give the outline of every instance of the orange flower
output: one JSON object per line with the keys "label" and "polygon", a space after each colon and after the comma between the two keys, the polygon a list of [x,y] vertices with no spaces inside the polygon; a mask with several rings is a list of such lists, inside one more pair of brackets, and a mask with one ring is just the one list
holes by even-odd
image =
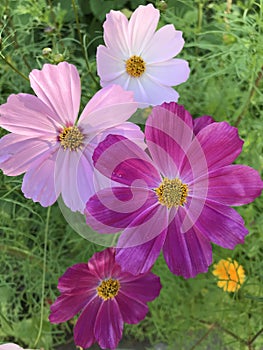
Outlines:
{"label": "orange flower", "polygon": [[214,269],[212,273],[219,279],[218,284],[217,282],[218,287],[223,288],[224,291],[232,292],[236,292],[244,282],[245,278],[245,273],[244,268],[240,265],[239,265],[237,261],[233,260],[230,257],[226,260],[223,259],[218,262],[219,263],[214,265]]}

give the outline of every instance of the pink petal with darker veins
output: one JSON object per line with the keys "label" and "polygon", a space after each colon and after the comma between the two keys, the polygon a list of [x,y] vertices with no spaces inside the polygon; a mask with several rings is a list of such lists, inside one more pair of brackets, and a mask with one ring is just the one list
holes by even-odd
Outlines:
{"label": "pink petal with darker veins", "polygon": [[52,109],[51,109],[36,96],[21,93],[16,95],[10,95],[6,103],[0,106],[0,126],[11,132],[18,134],[27,136],[31,138],[37,137],[41,137],[48,140],[56,139],[58,129],[61,128],[61,124],[56,119],[56,115]]}
{"label": "pink petal with darker veins", "polygon": [[196,118],[193,120],[194,134],[197,135],[199,131],[210,124],[215,122],[213,118],[210,116],[205,115],[197,118]]}
{"label": "pink petal with darker veins", "polygon": [[28,138],[28,136],[19,135],[11,133],[2,137],[0,140],[0,169],[7,175],[11,176],[15,176],[23,173],[29,170],[36,160],[44,154],[48,152],[52,146],[53,147],[56,141],[52,142],[39,138]]}
{"label": "pink petal with darker veins", "polygon": [[57,199],[58,195],[55,188],[55,164],[57,156],[57,146],[55,146],[35,161],[25,175],[23,179],[22,190],[26,198],[30,198],[35,202],[39,202],[42,206],[46,207],[54,204]]}
{"label": "pink petal with darker veins", "polygon": [[30,74],[29,77],[32,89],[34,90],[36,94],[54,113],[58,122],[64,126],[73,125],[77,118],[79,110],[81,90],[80,78],[77,70],[75,66],[66,62],[62,62],[57,65],[45,64],[41,70],[34,69]]}
{"label": "pink petal with darker veins", "polygon": [[[122,317],[124,322],[130,324],[134,324],[138,323],[144,319],[146,315],[149,310],[146,304],[137,299],[125,294],[125,293],[121,284],[121,288],[116,298],[118,304],[121,311]],[[145,283],[144,285],[144,290],[141,292],[144,293],[145,287]]]}

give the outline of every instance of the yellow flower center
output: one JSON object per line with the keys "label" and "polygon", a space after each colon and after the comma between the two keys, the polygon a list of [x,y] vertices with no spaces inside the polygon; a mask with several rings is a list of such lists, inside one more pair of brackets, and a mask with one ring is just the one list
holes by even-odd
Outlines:
{"label": "yellow flower center", "polygon": [[182,183],[180,179],[176,178],[171,180],[167,178],[164,178],[163,181],[158,188],[154,189],[158,197],[159,202],[163,205],[167,206],[168,208],[182,206],[187,202],[188,189],[187,185]]}
{"label": "yellow flower center", "polygon": [[146,66],[146,65],[144,61],[141,57],[135,55],[131,57],[126,61],[126,70],[129,75],[133,77],[139,77],[145,72]]}
{"label": "yellow flower center", "polygon": [[115,297],[117,295],[120,288],[120,282],[117,280],[111,279],[111,278],[107,280],[103,280],[97,289],[98,296],[105,300],[111,299]]}
{"label": "yellow flower center", "polygon": [[61,132],[58,137],[61,144],[64,148],[65,150],[68,149],[76,151],[81,146],[84,136],[76,126],[72,126],[68,127],[65,127]]}

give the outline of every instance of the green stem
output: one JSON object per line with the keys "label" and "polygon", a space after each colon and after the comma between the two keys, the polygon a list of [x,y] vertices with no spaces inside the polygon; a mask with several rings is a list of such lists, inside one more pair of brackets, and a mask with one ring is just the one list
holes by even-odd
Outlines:
{"label": "green stem", "polygon": [[75,1],[76,0],[71,0],[75,17],[76,24],[79,38],[80,43],[82,51],[84,57],[88,72],[93,81],[95,82],[98,87],[100,87],[98,82],[96,78],[94,76],[90,68],[90,65],[88,59],[87,53],[85,49],[83,38],[81,33],[80,24],[79,20],[77,7]]}
{"label": "green stem", "polygon": [[203,341],[203,340],[207,338],[211,331],[215,328],[215,324],[212,324],[209,328],[207,332],[196,342],[190,350],[193,350],[197,348],[197,346],[199,346]]}
{"label": "green stem", "polygon": [[11,63],[7,60],[5,56],[0,52],[0,56],[8,66],[23,78],[28,81],[29,81],[29,78],[27,77],[21,72]]}
{"label": "green stem", "polygon": [[43,264],[42,283],[42,288],[41,295],[42,293],[41,303],[40,318],[40,322],[38,334],[34,344],[34,347],[36,347],[40,339],[42,332],[43,327],[44,309],[44,302],[45,290],[46,272],[47,252],[47,244],[48,238],[49,224],[51,209],[51,207],[48,207],[47,212],[46,222],[44,236],[44,249]]}
{"label": "green stem", "polygon": [[246,113],[249,107],[251,101],[258,87],[263,76],[263,65],[258,73],[257,78],[256,77],[255,83],[251,89],[247,100],[243,108],[243,109],[239,115],[235,123],[234,124],[235,127],[237,127]]}

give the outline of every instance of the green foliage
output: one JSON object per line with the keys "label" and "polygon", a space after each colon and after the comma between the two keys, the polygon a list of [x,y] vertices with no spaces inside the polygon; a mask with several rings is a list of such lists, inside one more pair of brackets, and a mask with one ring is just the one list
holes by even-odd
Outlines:
{"label": "green foliage", "polygon": [[[229,1],[197,0],[193,1],[167,0],[165,7],[160,1],[156,2],[161,10],[161,25],[171,23],[184,33],[185,46],[178,57],[188,59],[191,69],[190,79],[177,88],[181,96],[179,101],[196,117],[204,114],[211,115],[218,121],[224,120],[239,127],[239,133],[244,141],[243,151],[237,162],[251,166],[263,173],[263,84],[262,79],[263,59],[263,0]],[[72,264],[88,260],[94,251],[103,249],[84,240],[67,225],[57,205],[52,206],[47,226],[47,209],[24,198],[21,192],[21,178],[6,177],[0,174],[0,292],[0,341],[15,341],[23,346],[50,349],[72,337],[72,321],[55,327],[48,322],[49,305],[58,294],[56,289],[58,277]],[[229,257],[236,259],[245,269],[247,280],[237,293],[229,294],[218,288],[211,267],[208,273],[187,281],[170,273],[160,256],[153,271],[160,275],[163,287],[160,297],[149,304],[150,312],[144,321],[137,325],[126,325],[124,337],[152,343],[164,342],[169,345],[169,349],[206,349],[208,344],[214,349],[259,349],[263,347],[262,336],[255,337],[262,328],[263,274],[263,234],[263,202],[259,197],[254,203],[238,208],[250,232],[243,245],[236,247],[234,252],[214,246],[214,261]],[[57,64],[61,59],[77,65],[82,80],[82,107],[99,88],[95,62],[96,46],[102,42],[102,24],[109,9],[129,11],[148,1],[137,1],[35,0],[4,0],[0,4],[0,103],[4,103],[11,93],[31,92],[29,84],[21,75],[27,76],[32,69],[42,67],[45,62]],[[43,288],[43,268],[46,274]],[[47,248],[44,243],[47,234]]]}

